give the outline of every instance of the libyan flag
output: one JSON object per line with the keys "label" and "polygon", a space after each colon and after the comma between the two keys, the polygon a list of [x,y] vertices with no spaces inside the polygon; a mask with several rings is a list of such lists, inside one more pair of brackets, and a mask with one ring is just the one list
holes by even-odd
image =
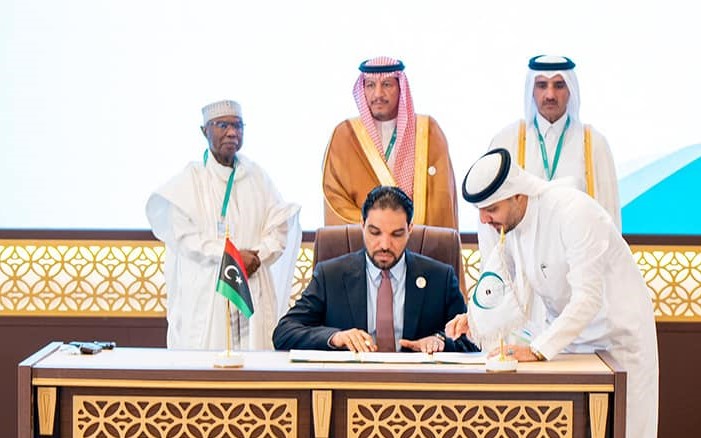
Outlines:
{"label": "libyan flag", "polygon": [[242,314],[249,318],[254,312],[252,300],[248,282],[247,274],[240,254],[238,250],[227,237],[216,287],[216,291],[235,304]]}

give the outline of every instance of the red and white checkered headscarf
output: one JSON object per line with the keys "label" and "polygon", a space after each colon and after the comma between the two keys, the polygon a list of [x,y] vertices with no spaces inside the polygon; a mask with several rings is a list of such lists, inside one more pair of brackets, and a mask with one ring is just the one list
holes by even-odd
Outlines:
{"label": "red and white checkered headscarf", "polygon": [[[387,77],[393,77],[398,79],[400,90],[396,130],[397,134],[395,146],[396,156],[392,173],[399,187],[413,199],[413,188],[416,124],[416,118],[407,78],[403,71],[398,70],[385,73],[361,73],[354,86],[353,94],[360,113],[360,119],[367,130],[381,156],[384,157],[384,153],[381,135],[376,127],[372,113],[364,94],[364,78],[371,78],[381,80]],[[400,61],[384,56],[365,61],[362,65],[369,66],[385,66],[402,65]]]}

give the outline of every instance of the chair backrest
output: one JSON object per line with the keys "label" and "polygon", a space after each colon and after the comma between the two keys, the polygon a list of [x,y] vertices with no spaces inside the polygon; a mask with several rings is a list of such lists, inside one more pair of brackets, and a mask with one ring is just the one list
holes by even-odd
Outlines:
{"label": "chair backrest", "polygon": [[[461,252],[460,236],[456,230],[449,228],[421,225],[414,225],[406,247],[412,251],[432,258],[452,266],[458,276],[461,271],[461,266],[460,262]],[[314,257],[313,264],[339,256],[363,248],[362,228],[360,224],[325,226],[317,230],[314,245]]]}

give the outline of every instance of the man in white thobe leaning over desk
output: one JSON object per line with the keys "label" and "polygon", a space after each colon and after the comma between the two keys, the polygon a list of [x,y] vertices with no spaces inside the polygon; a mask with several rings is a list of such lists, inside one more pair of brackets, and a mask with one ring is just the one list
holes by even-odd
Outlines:
{"label": "man in white thobe leaning over desk", "polygon": [[[505,234],[505,258],[511,265],[515,284],[525,295],[537,294],[546,306],[546,327],[527,345],[510,345],[506,348],[517,361],[549,360],[561,352],[576,353],[591,353],[597,350],[608,350],[628,373],[626,431],[629,438],[654,438],[657,434],[658,402],[658,359],[655,323],[650,294],[627,244],[607,212],[587,194],[568,185],[568,181],[547,182],[520,169],[505,149],[496,149],[487,153],[470,168],[463,184],[463,197],[479,209],[480,221],[490,226],[494,241],[502,228]],[[467,315],[456,316],[446,327],[446,336],[454,337],[469,332]]]}
{"label": "man in white thobe leaning over desk", "polygon": [[189,349],[226,349],[226,298],[214,291],[224,250],[226,230],[240,252],[246,269],[255,311],[249,320],[234,306],[230,307],[233,349],[272,349],[271,335],[279,317],[287,308],[294,267],[301,240],[301,229],[298,222],[299,206],[284,201],[265,172],[256,164],[238,152],[242,146],[244,125],[240,105],[234,101],[224,100],[205,106],[202,110],[204,123],[201,129],[209,144],[202,161],[190,163],[185,169],[151,195],[147,202],[146,213],[156,237],[166,243],[165,278],[167,294],[168,348]]}

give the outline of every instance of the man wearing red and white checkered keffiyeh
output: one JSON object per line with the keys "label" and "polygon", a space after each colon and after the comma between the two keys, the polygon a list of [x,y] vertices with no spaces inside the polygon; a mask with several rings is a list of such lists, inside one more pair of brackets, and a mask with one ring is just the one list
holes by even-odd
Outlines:
{"label": "man wearing red and white checkered keffiyeh", "polygon": [[326,150],[323,167],[323,186],[325,202],[325,225],[361,222],[360,208],[368,192],[378,185],[398,186],[413,199],[415,210],[414,223],[447,227],[458,229],[457,198],[454,175],[444,134],[433,118],[415,114],[409,86],[402,62],[388,57],[379,57],[362,62],[359,68],[361,72],[354,86],[353,94],[361,116],[346,120],[336,127]]}

